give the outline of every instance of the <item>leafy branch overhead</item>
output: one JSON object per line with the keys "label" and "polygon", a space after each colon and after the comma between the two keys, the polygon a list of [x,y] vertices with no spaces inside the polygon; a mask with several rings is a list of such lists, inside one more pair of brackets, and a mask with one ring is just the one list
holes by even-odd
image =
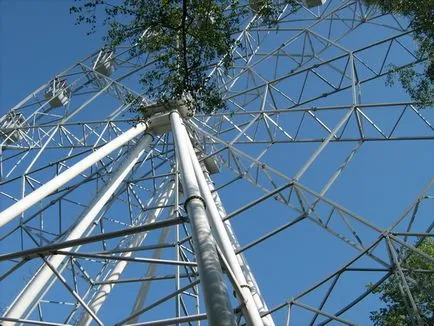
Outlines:
{"label": "leafy branch overhead", "polygon": [[[289,4],[293,12],[299,10],[301,1],[293,0],[206,0],[117,0],[74,0],[80,3],[69,10],[76,16],[76,24],[86,24],[90,26],[89,33],[95,32],[97,24],[103,24],[107,29],[105,40],[107,48],[113,48],[119,45],[135,45],[129,48],[133,56],[143,53],[150,54],[154,61],[151,68],[142,73],[140,80],[146,96],[161,103],[176,99],[187,99],[187,103],[195,106],[198,111],[210,113],[226,107],[224,101],[215,80],[209,77],[210,69],[218,63],[225,69],[229,68],[233,62],[231,51],[236,42],[235,37],[239,31],[243,22],[252,14],[258,14],[260,24],[275,25],[281,5]],[[418,46],[419,64],[415,66],[399,67],[392,67],[387,83],[392,84],[397,77],[403,87],[414,100],[424,105],[434,104],[434,91],[433,87],[434,75],[434,26],[433,21],[434,1],[430,0],[409,1],[399,0],[364,0],[365,4],[378,6],[386,13],[395,13],[408,18]],[[133,110],[140,111],[140,105],[135,105]]]}
{"label": "leafy branch overhead", "polygon": [[[375,311],[371,312],[371,321],[377,326],[393,326],[420,325],[434,325],[434,266],[432,262],[416,253],[409,250],[404,250],[400,256],[404,258],[401,263],[401,268],[406,279],[405,284],[397,271],[393,274],[383,283],[372,292],[380,294],[380,299],[387,305]],[[426,255],[434,258],[434,240],[430,238],[426,238],[418,244],[418,249]],[[412,304],[406,292],[406,285],[411,293],[414,306]]]}
{"label": "leafy branch overhead", "polygon": [[[109,28],[105,39],[107,46],[113,48],[121,44],[136,44],[131,49],[131,55],[150,52],[155,61],[153,69],[142,73],[141,80],[146,95],[162,103],[174,99],[187,98],[190,103],[195,103],[197,110],[209,113],[225,107],[222,97],[215,82],[209,78],[210,66],[219,62],[223,68],[228,68],[232,64],[231,49],[235,42],[234,36],[239,29],[240,22],[252,13],[249,6],[240,6],[237,0],[164,0],[160,1],[146,0],[124,0],[115,5],[103,0],[75,0],[84,3],[69,10],[76,15],[76,24],[90,24],[90,33],[95,31],[99,15],[104,17],[102,23]],[[256,12],[266,24],[273,24],[277,11],[272,5],[272,0],[257,0],[253,1]],[[300,6],[293,0],[288,0],[295,10]]]}
{"label": "leafy branch overhead", "polygon": [[414,36],[418,46],[418,57],[422,62],[421,67],[407,67],[399,69],[396,67],[392,67],[392,72],[389,76],[388,83],[393,84],[394,78],[398,78],[402,86],[415,101],[419,102],[423,105],[430,105],[434,103],[434,4],[434,0],[420,0],[416,1],[400,0],[365,0],[366,4],[379,6],[383,12],[401,15],[409,19],[411,28],[414,30]]}

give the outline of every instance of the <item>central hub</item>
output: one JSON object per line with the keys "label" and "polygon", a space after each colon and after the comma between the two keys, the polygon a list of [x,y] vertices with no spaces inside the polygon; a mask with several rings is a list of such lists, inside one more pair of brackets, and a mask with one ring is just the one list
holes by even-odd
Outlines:
{"label": "central hub", "polygon": [[170,113],[173,111],[177,111],[181,115],[183,119],[190,119],[194,117],[195,111],[193,103],[189,100],[179,100],[169,101],[165,103],[159,104],[154,104],[147,106],[142,105],[139,109],[142,115],[148,122],[149,127],[152,133],[156,135],[162,134],[171,130],[170,117]]}

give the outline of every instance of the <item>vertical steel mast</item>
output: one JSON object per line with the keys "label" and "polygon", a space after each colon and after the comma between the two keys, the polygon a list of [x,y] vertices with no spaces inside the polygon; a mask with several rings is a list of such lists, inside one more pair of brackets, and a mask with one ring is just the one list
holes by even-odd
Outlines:
{"label": "vertical steel mast", "polygon": [[218,244],[228,264],[227,268],[230,269],[234,276],[241,293],[240,301],[242,311],[249,325],[275,325],[270,317],[264,317],[262,321],[258,310],[264,307],[258,304],[254,297],[255,292],[248,283],[240,265],[228,234],[210,190],[204,171],[206,167],[200,164],[190,140],[187,144],[188,149],[200,190],[205,202],[207,210],[207,216]]}
{"label": "vertical steel mast", "polygon": [[206,215],[205,202],[201,194],[195,174],[189,150],[189,139],[184,125],[177,110],[170,113],[171,124],[182,181],[185,197],[185,205],[189,218],[192,231],[193,242],[197,261],[207,314],[207,318],[210,325],[229,325],[236,325],[234,314],[231,307],[226,286],[223,279],[223,275],[217,250]]}

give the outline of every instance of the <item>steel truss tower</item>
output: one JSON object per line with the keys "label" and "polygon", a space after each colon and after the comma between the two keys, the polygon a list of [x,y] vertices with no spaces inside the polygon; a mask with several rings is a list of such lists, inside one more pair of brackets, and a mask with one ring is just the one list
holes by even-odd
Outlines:
{"label": "steel truss tower", "polygon": [[[433,237],[434,190],[432,177],[434,130],[434,110],[411,101],[399,86],[385,87],[388,71],[414,65],[418,69],[425,61],[417,53],[408,24],[400,17],[385,14],[359,0],[310,1],[295,14],[283,5],[277,26],[266,26],[254,13],[243,23],[233,52],[234,66],[227,71],[217,62],[209,74],[218,83],[229,109],[209,115],[189,111],[182,101],[169,108],[156,105],[141,93],[138,81],[141,72],[155,68],[152,57],[145,53],[132,58],[128,47],[120,47],[114,52],[98,50],[39,87],[0,118],[0,192],[2,208],[0,215],[0,288],[3,325],[24,324],[49,325],[169,325],[176,324],[245,325],[352,325],[369,323],[369,312],[379,308],[380,303],[373,291],[390,277],[397,279],[412,322],[421,324],[420,305],[414,293],[418,273],[432,274],[434,258],[417,248],[426,237]],[[409,254],[419,256],[431,267],[410,272],[404,264]],[[145,108],[146,116],[139,121],[130,111],[136,104]],[[254,2],[241,1],[241,5],[254,6]]]}

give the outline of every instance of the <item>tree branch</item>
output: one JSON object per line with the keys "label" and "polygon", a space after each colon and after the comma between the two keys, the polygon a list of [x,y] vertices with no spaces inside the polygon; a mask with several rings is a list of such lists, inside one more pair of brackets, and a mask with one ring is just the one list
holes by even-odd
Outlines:
{"label": "tree branch", "polygon": [[184,69],[183,84],[183,88],[186,89],[188,85],[188,71],[187,48],[187,38],[186,40],[187,35],[186,28],[187,8],[187,1],[189,0],[183,0],[182,6],[183,4],[182,20],[181,24],[182,28],[182,48],[183,46],[182,52]]}

